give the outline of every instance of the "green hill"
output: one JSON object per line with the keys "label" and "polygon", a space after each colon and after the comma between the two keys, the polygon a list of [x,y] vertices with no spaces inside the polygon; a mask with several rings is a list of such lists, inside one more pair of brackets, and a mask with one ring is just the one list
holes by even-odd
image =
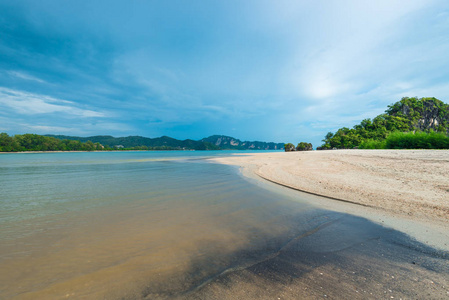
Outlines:
{"label": "green hill", "polygon": [[0,152],[10,152],[33,151],[98,151],[105,150],[105,147],[98,143],[94,143],[91,141],[83,142],[73,139],[65,139],[63,140],[48,136],[44,136],[35,134],[27,134],[11,136],[5,133],[0,133]]}
{"label": "green hill", "polygon": [[331,149],[335,148],[340,149],[365,148],[410,148],[445,149],[449,148],[449,105],[435,98],[430,98],[404,97],[399,101],[389,106],[385,113],[377,116],[373,119],[365,119],[359,124],[350,129],[346,127],[340,128],[335,133],[329,132],[323,140],[324,144],[319,149]]}
{"label": "green hill", "polygon": [[94,143],[99,143],[102,145],[107,146],[112,148],[117,147],[130,148],[139,147],[148,148],[151,150],[165,149],[170,150],[217,150],[220,148],[207,142],[189,140],[191,139],[183,140],[178,140],[170,137],[164,136],[156,138],[150,138],[139,136],[117,137],[117,138],[110,136],[98,136],[82,137],[58,135],[47,135],[47,136],[56,138],[62,140],[75,140],[83,142],[91,141]]}
{"label": "green hill", "polygon": [[201,139],[200,141],[209,143],[217,146],[224,150],[280,150],[284,148],[284,144],[282,143],[265,142],[255,141],[242,141],[238,139],[232,137],[221,135],[214,135],[209,137]]}
{"label": "green hill", "polygon": [[232,137],[220,135],[214,135],[197,141],[189,139],[181,141],[167,136],[163,136],[158,138],[149,138],[138,136],[120,137],[116,138],[111,136],[102,136],[80,137],[57,135],[46,135],[62,140],[77,140],[83,142],[92,141],[92,142],[111,147],[122,146],[125,148],[138,147],[142,147],[156,148],[167,147],[171,149],[183,149],[206,150],[274,150],[283,149],[283,143],[262,142],[258,141],[251,142],[247,141],[243,141]]}

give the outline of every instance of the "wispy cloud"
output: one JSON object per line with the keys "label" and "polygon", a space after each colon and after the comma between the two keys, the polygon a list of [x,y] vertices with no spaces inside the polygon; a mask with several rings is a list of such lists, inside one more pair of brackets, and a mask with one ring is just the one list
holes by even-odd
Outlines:
{"label": "wispy cloud", "polygon": [[22,72],[16,71],[8,71],[7,73],[12,76],[22,79],[30,81],[33,81],[41,83],[46,83],[45,81],[41,79],[36,77]]}
{"label": "wispy cloud", "polygon": [[19,119],[17,120],[9,120],[7,126],[0,126],[0,132],[21,133],[51,134],[75,135],[78,136],[89,136],[98,135],[98,132],[107,132],[112,131],[121,135],[125,135],[134,129],[125,124],[110,121],[108,122],[86,123],[79,123],[75,125],[71,123],[67,126],[54,124],[49,126],[48,122],[42,121],[37,122],[37,124],[32,123],[28,123],[26,119]]}
{"label": "wispy cloud", "polygon": [[53,132],[62,133],[73,133],[73,129],[65,127],[57,126],[36,125],[22,124],[21,124],[22,127],[31,129],[33,132],[42,133],[55,133]]}
{"label": "wispy cloud", "polygon": [[17,113],[24,115],[47,114],[61,113],[63,114],[86,118],[94,118],[105,117],[104,113],[86,109],[78,108],[73,102],[54,98],[48,96],[24,92],[0,87],[0,105],[11,109]]}

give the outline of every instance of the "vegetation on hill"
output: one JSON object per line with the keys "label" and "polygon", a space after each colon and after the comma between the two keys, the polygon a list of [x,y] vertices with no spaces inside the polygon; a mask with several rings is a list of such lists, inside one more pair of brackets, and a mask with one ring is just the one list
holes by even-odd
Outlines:
{"label": "vegetation on hill", "polygon": [[308,151],[313,150],[313,147],[311,143],[304,142],[300,142],[300,144],[299,142],[296,148],[297,151]]}
{"label": "vegetation on hill", "polygon": [[183,140],[178,140],[170,137],[164,136],[157,138],[148,138],[140,136],[136,136],[120,137],[116,138],[111,136],[101,136],[81,137],[57,135],[47,135],[59,139],[77,140],[83,142],[91,141],[95,143],[99,143],[105,146],[109,146],[111,148],[117,147],[122,147],[126,149],[143,150],[219,150],[220,148],[212,144],[206,142],[190,140],[191,139]]}
{"label": "vegetation on hill", "polygon": [[285,152],[288,152],[295,151],[295,146],[291,143],[286,143],[285,145],[284,143],[284,148]]}
{"label": "vegetation on hill", "polygon": [[9,152],[32,151],[91,151],[102,150],[105,148],[98,143],[94,143],[91,141],[82,142],[75,140],[61,140],[51,137],[34,134],[27,134],[11,136],[5,133],[0,133],[0,152]]}
{"label": "vegetation on hill", "polygon": [[[115,138],[111,136],[101,136],[81,137],[58,135],[49,135],[45,136],[34,134],[29,134],[10,136],[6,133],[0,133],[0,152],[42,151],[91,151],[114,150],[206,150],[239,149],[282,149],[283,144],[268,143],[262,142],[245,142],[229,137],[225,137],[233,143],[217,143],[216,139],[211,137],[198,141],[188,139],[183,141],[165,136],[157,138],[147,138],[139,136],[132,136]],[[214,141],[214,143],[208,142],[207,140]]]}
{"label": "vegetation on hill", "polygon": [[304,142],[300,142],[296,147],[291,143],[288,143],[284,144],[284,148],[285,152],[298,151],[308,151],[313,150],[313,147],[311,143]]}
{"label": "vegetation on hill", "polygon": [[[174,139],[166,137],[151,139],[154,143],[140,144],[140,141],[147,139],[142,137],[116,138],[108,136],[101,136],[97,137],[83,138],[64,136],[45,136],[34,134],[29,134],[10,136],[5,133],[0,133],[0,152],[42,151],[91,151],[114,150],[199,150],[218,149],[214,145],[210,145],[189,140],[183,141],[181,145]],[[104,146],[101,142],[105,142]],[[109,142],[111,144],[105,144]]]}
{"label": "vegetation on hill", "polygon": [[209,143],[219,147],[224,150],[280,150],[284,148],[284,144],[282,143],[265,142],[255,141],[242,141],[238,139],[232,137],[221,135],[214,135],[209,137],[201,139],[200,141]]}
{"label": "vegetation on hill", "polygon": [[350,149],[354,148],[375,149],[445,149],[449,148],[449,105],[435,98],[415,98],[404,97],[399,101],[389,106],[385,113],[377,116],[372,120],[367,118],[351,129],[346,127],[338,129],[336,133],[329,132],[323,140],[324,144],[318,149]]}

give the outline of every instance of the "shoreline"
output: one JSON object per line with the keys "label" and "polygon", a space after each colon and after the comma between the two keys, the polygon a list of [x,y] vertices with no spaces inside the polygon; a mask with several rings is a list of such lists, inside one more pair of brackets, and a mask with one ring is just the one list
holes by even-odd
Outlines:
{"label": "shoreline", "polygon": [[[118,152],[132,152],[153,151],[203,151],[201,150],[102,150],[84,151],[86,150],[78,151],[73,150],[67,151],[58,150],[56,151],[28,151],[8,152],[0,152],[0,154],[23,154],[30,153],[34,154],[47,153],[99,153]],[[210,150],[203,150],[206,151],[212,151]]]}
{"label": "shoreline", "polygon": [[87,151],[83,150],[79,151],[74,150],[66,151],[59,150],[55,151],[20,151],[10,152],[0,151],[0,154],[13,154],[36,153],[81,153],[114,152],[141,152],[164,151],[168,152],[177,151],[187,152],[191,151],[201,151],[205,152],[214,151],[241,151],[244,153],[248,153],[248,151],[267,151],[267,153],[273,153],[282,152],[279,150],[258,150],[260,149],[254,150],[250,149],[246,150],[246,149],[241,150],[233,149],[225,149],[207,150],[185,149],[175,149],[171,150],[99,150]]}
{"label": "shoreline", "polygon": [[[406,233],[418,240],[447,251],[449,247],[449,234],[446,229],[449,224],[449,185],[447,190],[441,187],[449,184],[449,150],[338,150],[336,151],[316,151],[310,152],[247,154],[226,157],[212,158],[214,162],[239,167],[241,174],[247,179],[266,188],[289,194],[293,200],[300,199],[322,208],[348,213],[364,217],[377,223],[391,227]],[[423,171],[428,167],[437,165],[438,169],[433,173]],[[387,199],[385,193],[392,193]]]}

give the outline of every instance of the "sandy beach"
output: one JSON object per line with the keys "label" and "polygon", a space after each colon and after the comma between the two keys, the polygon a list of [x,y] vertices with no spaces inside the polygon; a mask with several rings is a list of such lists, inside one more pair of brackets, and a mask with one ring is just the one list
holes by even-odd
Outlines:
{"label": "sandy beach", "polygon": [[[449,241],[448,226],[449,220],[449,151],[405,150],[337,150],[327,151],[261,153],[247,154],[212,159],[216,162],[238,166],[245,178],[265,188],[273,189],[295,201],[306,201],[320,208],[341,213],[344,218],[337,220],[338,226],[328,232],[322,229],[311,235],[310,241],[305,238],[298,239],[292,249],[281,250],[279,256],[246,269],[221,276],[208,286],[198,292],[195,296],[207,295],[202,298],[233,299],[237,298],[286,299],[308,298],[363,299],[444,299],[448,297],[447,257]],[[310,252],[305,245],[309,242],[318,247]],[[344,241],[349,236],[359,239],[358,243]],[[327,244],[338,245],[328,252]],[[345,218],[353,218],[358,221],[346,223]],[[394,236],[388,238],[388,232],[395,232]],[[421,256],[419,264],[414,260]],[[320,262],[310,264],[318,258]],[[421,257],[422,252],[430,255]],[[401,242],[402,237],[406,239],[406,243]]]}
{"label": "sandy beach", "polygon": [[445,150],[335,150],[331,151],[321,151],[262,153],[248,154],[214,159],[218,162],[240,166],[247,172],[253,173],[267,180],[298,190],[331,198],[383,210],[390,213],[438,222],[449,222],[449,151]]}

